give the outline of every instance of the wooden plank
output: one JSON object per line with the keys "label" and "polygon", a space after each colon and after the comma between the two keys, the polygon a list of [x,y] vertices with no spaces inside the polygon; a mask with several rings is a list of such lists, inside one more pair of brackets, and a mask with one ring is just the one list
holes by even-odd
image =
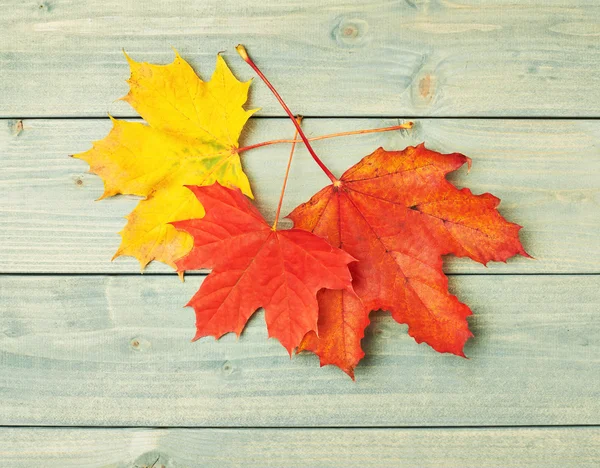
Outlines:
{"label": "wooden plank", "polygon": [[[135,115],[126,104],[114,100],[126,92],[127,65],[120,50],[125,49],[137,60],[166,63],[172,59],[171,47],[175,47],[207,78],[212,72],[215,54],[221,50],[239,78],[247,79],[254,75],[233,51],[236,43],[244,43],[296,112],[306,115],[345,116],[417,115],[422,116],[598,116],[600,107],[600,46],[600,4],[594,0],[497,0],[489,3],[478,0],[423,0],[346,2],[251,0],[245,2],[158,0],[134,1],[107,0],[100,2],[2,0],[0,24],[0,87],[3,91],[0,107],[1,117],[50,116],[76,116]],[[262,83],[255,84],[250,105],[264,108],[261,115],[284,115],[279,106]]]}
{"label": "wooden plank", "polygon": [[443,467],[480,468],[501,466],[558,468],[573,467],[597,467],[600,460],[600,429],[596,427],[582,428],[562,428],[441,429],[217,429],[9,429],[0,429],[0,455],[6,466],[28,468],[35,466],[68,468],[169,467],[203,468],[216,467],[284,467],[288,468],[312,466],[321,468],[404,467]]}
{"label": "wooden plank", "polygon": [[198,287],[201,277],[190,278],[183,284],[173,277],[157,276],[4,276],[0,283],[0,370],[1,380],[0,425],[253,426],[432,426],[600,424],[600,403],[600,326],[597,315],[600,303],[600,276],[453,276],[450,289],[475,311],[471,323],[476,338],[467,342],[467,359],[438,354],[425,345],[418,345],[388,315],[375,313],[363,344],[368,357],[358,366],[354,383],[336,367],[319,368],[317,357],[306,353],[291,359],[275,340],[268,340],[262,313],[255,315],[239,341],[229,334],[216,343],[211,337],[190,344],[194,329],[193,311],[181,308]]}
{"label": "wooden plank", "polygon": [[[445,152],[461,151],[474,159],[470,175],[464,169],[451,176],[457,184],[469,186],[475,193],[492,192],[503,200],[499,210],[509,219],[526,227],[521,234],[525,247],[537,260],[517,258],[486,268],[467,259],[447,259],[448,273],[473,273],[600,272],[600,211],[598,207],[600,180],[599,121],[475,120],[434,120],[419,120],[411,131],[348,137],[316,142],[314,147],[337,175],[382,144],[387,149],[399,149],[425,140],[430,148]],[[120,243],[119,232],[124,223],[123,217],[138,203],[133,197],[121,197],[95,202],[102,192],[102,180],[89,173],[85,162],[68,158],[68,154],[89,149],[92,141],[104,137],[111,125],[106,119],[94,120],[47,120],[5,121],[0,136],[0,186],[3,192],[0,203],[1,272],[119,273],[140,271],[134,258],[120,258],[111,263],[110,259]],[[273,217],[289,152],[289,145],[278,145],[244,153],[243,162],[252,182],[259,208],[270,221]],[[298,147],[283,209],[287,213],[329,182],[302,148]],[[394,125],[397,120],[363,119],[306,119],[305,126],[310,136],[348,130]],[[285,119],[252,119],[245,144],[292,136],[292,124]],[[156,263],[148,272],[170,272],[168,267]]]}

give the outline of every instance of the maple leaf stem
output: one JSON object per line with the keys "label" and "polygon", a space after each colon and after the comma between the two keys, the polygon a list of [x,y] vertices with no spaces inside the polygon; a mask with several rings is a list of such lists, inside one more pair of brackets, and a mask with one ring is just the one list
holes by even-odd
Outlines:
{"label": "maple leaf stem", "polygon": [[[285,192],[290,170],[293,157],[296,145],[297,142],[301,142],[303,140],[296,140],[298,133],[298,129],[296,129],[292,143],[290,154],[287,165],[283,183],[281,192],[276,213],[275,219],[272,227],[273,231],[277,231],[277,226],[280,215]],[[297,116],[296,119],[300,125],[303,116]]]}
{"label": "maple leaf stem", "polygon": [[235,49],[245,62],[252,68],[271,91],[279,102],[294,124],[299,134],[307,149],[315,161],[323,171],[334,184],[339,183],[338,179],[333,174],[321,160],[314,151],[308,139],[302,130],[299,124],[290,110],[277,91],[249,56],[244,46],[240,44]]}
{"label": "maple leaf stem", "polygon": [[[366,129],[328,134],[315,137],[308,138],[308,141],[317,141],[332,138],[355,135],[375,133],[399,130],[410,129],[414,126],[414,122],[407,122],[402,124],[388,127],[384,127],[372,129]],[[299,143],[304,141],[295,137],[294,139],[279,139],[266,141],[251,145],[239,148],[235,150],[238,153],[270,145],[288,143]]]}

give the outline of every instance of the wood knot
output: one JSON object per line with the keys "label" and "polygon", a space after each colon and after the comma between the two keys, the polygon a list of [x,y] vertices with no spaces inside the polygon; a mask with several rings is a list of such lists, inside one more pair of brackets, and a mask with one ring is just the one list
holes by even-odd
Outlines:
{"label": "wood knot", "polygon": [[417,74],[413,80],[413,84],[411,92],[413,102],[416,108],[422,108],[430,105],[437,99],[438,91],[438,76],[431,71],[433,70],[423,70]]}
{"label": "wood knot", "polygon": [[430,74],[426,74],[419,82],[419,93],[423,99],[430,100],[432,96],[433,86],[434,85],[432,76]]}
{"label": "wood knot", "polygon": [[38,11],[43,12],[50,12],[52,9],[52,5],[47,1],[43,1],[38,4]]}
{"label": "wood knot", "polygon": [[129,344],[131,349],[134,351],[144,351],[149,349],[150,347],[150,343],[149,341],[142,338],[134,337],[136,338],[131,339]]}
{"label": "wood knot", "polygon": [[368,40],[368,34],[369,26],[366,20],[351,18],[353,19],[343,18],[336,23],[333,29],[332,34],[333,39],[342,47],[358,47],[364,45]]}
{"label": "wood knot", "polygon": [[8,124],[9,130],[12,135],[16,137],[20,135],[23,131],[24,129],[24,125],[22,120],[8,120]]}
{"label": "wood knot", "polygon": [[227,376],[232,374],[234,372],[234,368],[232,364],[228,361],[225,361],[222,366],[221,369],[222,374]]}

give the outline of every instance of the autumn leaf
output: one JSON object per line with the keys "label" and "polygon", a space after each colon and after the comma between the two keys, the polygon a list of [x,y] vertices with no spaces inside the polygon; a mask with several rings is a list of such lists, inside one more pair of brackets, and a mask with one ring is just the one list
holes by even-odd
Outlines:
{"label": "autumn leaf", "polygon": [[490,261],[504,261],[516,254],[527,256],[518,238],[520,226],[506,221],[496,210],[500,200],[491,194],[475,195],[467,188],[458,189],[445,178],[446,174],[471,161],[462,154],[441,154],[427,149],[422,144],[402,151],[386,151],[380,148],[346,171],[340,179],[322,190],[290,214],[296,228],[305,229],[324,238],[334,246],[341,247],[359,261],[350,265],[354,289],[360,301],[341,300],[345,295],[331,293],[320,295],[318,337],[310,332],[299,347],[318,353],[322,365],[335,364],[352,376],[354,368],[363,355],[359,342],[370,311],[380,309],[389,310],[397,322],[408,324],[408,333],[419,343],[425,342],[438,351],[464,356],[463,346],[471,335],[466,318],[471,314],[471,310],[448,291],[448,281],[442,270],[442,256],[448,254],[469,258],[484,264]]}
{"label": "autumn leaf", "polygon": [[222,57],[218,54],[214,73],[210,81],[202,81],[187,62],[176,53],[174,62],[164,66],[136,62],[126,55],[131,70],[130,91],[124,98],[145,120],[147,124],[112,119],[113,127],[107,137],[95,143],[91,150],[73,156],[89,163],[91,171],[103,178],[105,189],[101,199],[118,194],[130,194],[144,197],[127,218],[127,224],[121,232],[122,242],[115,256],[128,255],[136,257],[140,262],[142,270],[154,259],[175,267],[175,260],[186,254],[192,248],[192,239],[187,233],[176,230],[169,222],[201,217],[204,213],[202,206],[184,185],[209,185],[217,181],[225,186],[239,187],[247,196],[252,196],[249,182],[242,169],[237,149],[239,136],[247,120],[257,110],[244,110],[250,82],[239,82],[231,72]]}
{"label": "autumn leaf", "polygon": [[290,354],[308,332],[317,329],[318,308],[316,294],[321,288],[336,289],[350,288],[351,280],[347,265],[354,260],[349,254],[331,246],[322,238],[301,229],[278,230],[268,225],[258,211],[239,190],[226,188],[217,183],[209,186],[189,188],[206,209],[204,218],[172,223],[175,227],[190,234],[195,242],[189,254],[176,262],[180,271],[208,268],[212,270],[188,305],[195,309],[197,333],[194,339],[206,336],[220,337],[229,332],[241,333],[251,315],[260,307],[264,308],[269,337],[277,338]]}
{"label": "autumn leaf", "polygon": [[409,333],[418,343],[426,342],[436,350],[464,356],[464,343],[472,336],[466,319],[472,311],[448,291],[448,281],[442,270],[442,256],[448,254],[469,257],[484,264],[492,260],[503,261],[516,254],[527,256],[518,238],[519,226],[505,220],[496,209],[500,200],[490,194],[474,195],[466,188],[459,190],[446,180],[445,176],[471,160],[459,153],[445,155],[426,149],[423,144],[400,151],[386,151],[380,148],[349,169],[338,180],[317,155],[293,114],[277,91],[250,57],[242,44],[235,49],[272,92],[295,126],[310,155],[332,183],[289,214],[296,228],[305,229],[326,239],[331,245],[342,248],[358,261],[350,265],[355,295],[342,293],[320,293],[318,329],[308,333],[299,348],[310,350],[318,354],[322,365],[336,364],[353,378],[353,369],[364,354],[359,345],[371,310],[387,309],[398,322],[408,324]]}
{"label": "autumn leaf", "polygon": [[306,350],[311,351],[319,356],[321,365],[333,364],[339,367],[354,380],[354,368],[365,355],[360,343],[364,336],[365,330],[369,323],[369,311],[360,298],[353,290],[328,290],[324,289],[319,292],[317,296],[319,306],[318,333],[311,331],[307,333],[298,348],[298,352]]}

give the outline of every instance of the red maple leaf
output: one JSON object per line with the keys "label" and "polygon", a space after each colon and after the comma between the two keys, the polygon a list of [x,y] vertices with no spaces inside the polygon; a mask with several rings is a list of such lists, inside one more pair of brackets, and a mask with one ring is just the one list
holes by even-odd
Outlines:
{"label": "red maple leaf", "polygon": [[213,268],[189,304],[195,310],[197,331],[194,340],[206,336],[220,337],[229,332],[240,334],[251,315],[260,307],[264,308],[269,337],[276,337],[291,354],[309,331],[317,330],[318,307],[316,295],[321,288],[336,289],[351,288],[351,277],[347,265],[354,260],[348,253],[333,247],[320,237],[301,229],[277,230],[267,224],[259,212],[239,190],[226,188],[217,183],[210,186],[195,186],[189,187],[204,207],[206,214],[203,218],[172,223],[176,228],[187,232],[194,237],[194,246],[189,254],[176,262],[179,271]]}
{"label": "red maple leaf", "polygon": [[346,171],[341,178],[312,197],[309,202],[299,206],[289,215],[297,228],[305,229],[326,239],[334,246],[339,246],[359,261],[350,265],[356,297],[350,292],[327,291],[319,295],[318,337],[313,331],[307,335],[300,347],[314,352],[320,356],[321,364],[335,364],[352,376],[354,368],[363,355],[360,344],[370,311],[380,309],[389,310],[397,322],[409,324],[408,332],[418,343],[425,342],[438,351],[464,356],[463,346],[471,335],[466,318],[472,313],[469,308],[448,292],[448,281],[442,270],[442,256],[448,254],[471,258],[484,264],[492,260],[503,261],[516,254],[527,256],[518,238],[520,226],[506,221],[495,209],[501,200],[488,193],[474,196],[468,188],[458,189],[445,179],[446,174],[471,161],[459,153],[445,155],[426,149],[423,144],[402,151],[386,151],[380,148]]}

